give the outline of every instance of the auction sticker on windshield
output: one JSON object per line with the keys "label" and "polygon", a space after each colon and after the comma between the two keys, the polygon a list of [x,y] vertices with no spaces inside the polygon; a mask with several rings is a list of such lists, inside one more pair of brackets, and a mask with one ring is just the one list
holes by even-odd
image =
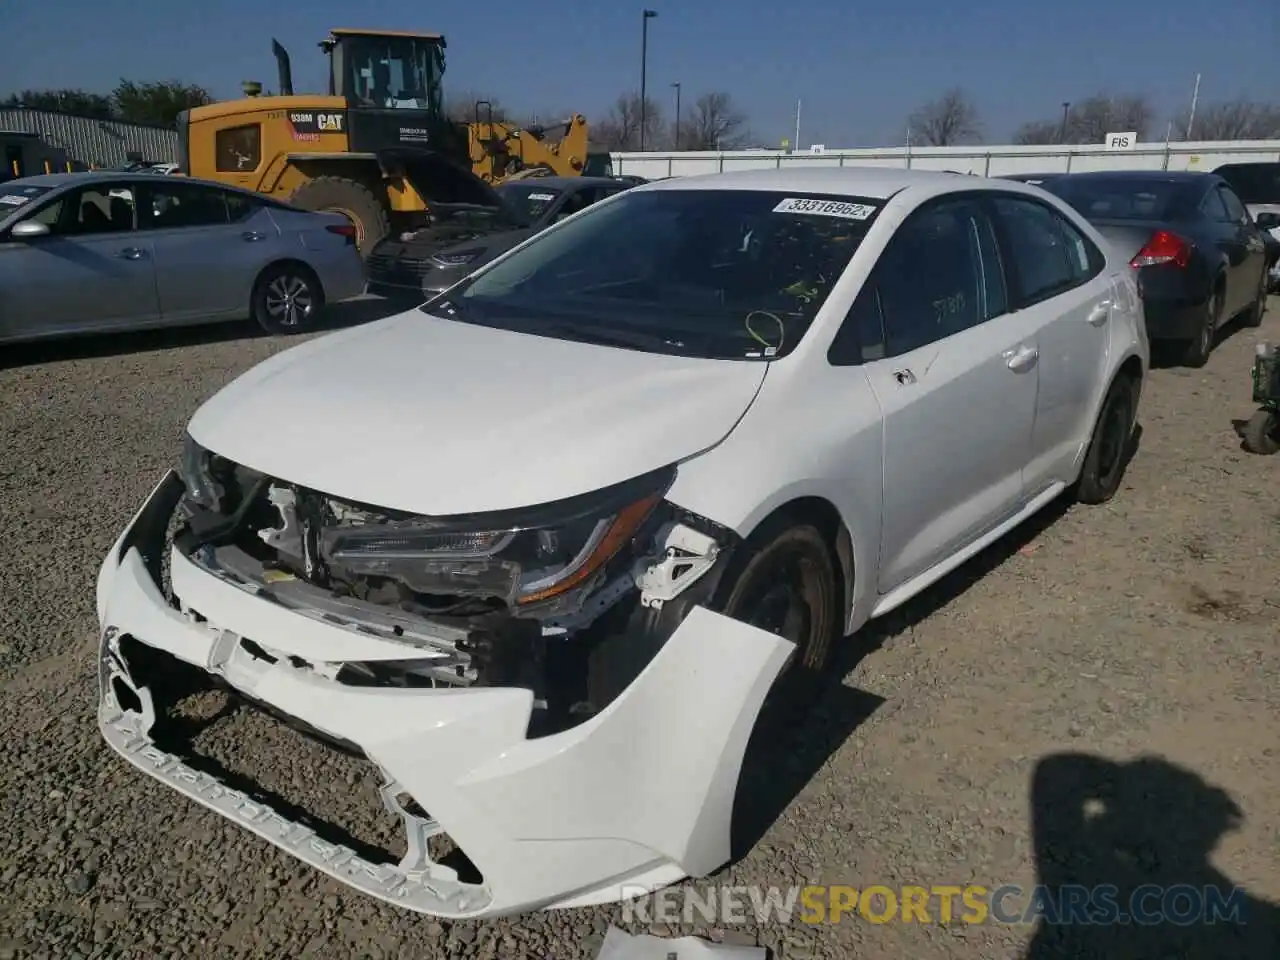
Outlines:
{"label": "auction sticker on windshield", "polygon": [[0,195],[0,204],[15,206],[26,203],[30,198],[26,196],[9,194],[11,195]]}
{"label": "auction sticker on windshield", "polygon": [[528,198],[532,201],[550,201],[555,199],[555,194],[535,193],[531,193]]}
{"label": "auction sticker on windshield", "polygon": [[786,198],[776,205],[772,212],[781,213],[794,213],[834,217],[861,221],[869,219],[876,212],[876,207],[871,205],[809,198]]}

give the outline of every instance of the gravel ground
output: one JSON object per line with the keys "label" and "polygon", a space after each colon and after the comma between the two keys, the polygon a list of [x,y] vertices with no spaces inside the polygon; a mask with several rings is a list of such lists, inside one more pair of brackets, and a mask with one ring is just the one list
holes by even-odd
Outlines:
{"label": "gravel ground", "polygon": [[[1257,899],[1255,933],[1280,899],[1280,794],[1276,625],[1280,612],[1280,460],[1242,453],[1231,422],[1251,413],[1246,372],[1258,335],[1280,338],[1280,301],[1273,297],[1264,329],[1231,332],[1204,370],[1156,369],[1142,403],[1142,442],[1121,494],[1108,506],[1058,511],[979,558],[886,625],[876,625],[849,646],[843,675],[796,738],[783,767],[747,775],[758,818],[771,823],[749,853],[715,879],[732,884],[985,884],[1113,880],[1122,875],[1198,885],[1230,878]],[[619,907],[546,914],[487,924],[438,922],[395,910],[349,891],[134,771],[100,744],[95,722],[93,578],[111,541],[177,453],[184,423],[200,402],[237,373],[290,344],[224,328],[6,353],[0,361],[0,684],[0,792],[8,826],[0,837],[0,957],[595,957],[609,923],[624,925]],[[656,926],[657,934],[699,933],[732,942],[766,944],[782,957],[957,957],[1036,956],[1276,957],[1280,946],[1219,941],[1225,931],[1145,930],[1140,952],[1110,928],[1058,949],[1028,926],[871,923],[854,916],[837,925]],[[338,818],[365,787],[254,714],[241,711],[214,719],[199,736],[203,750],[229,761],[251,753],[282,787]],[[1077,820],[1095,786],[1104,812]]]}

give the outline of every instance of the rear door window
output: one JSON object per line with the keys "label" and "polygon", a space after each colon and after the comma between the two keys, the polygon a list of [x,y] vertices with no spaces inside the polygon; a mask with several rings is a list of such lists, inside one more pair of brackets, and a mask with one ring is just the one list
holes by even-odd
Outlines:
{"label": "rear door window", "polygon": [[194,228],[225,225],[230,222],[224,193],[217,189],[191,184],[163,181],[148,186],[146,202],[144,206],[144,228],[152,229]]}
{"label": "rear door window", "polygon": [[1086,237],[1061,215],[1046,205],[1028,198],[1001,196],[991,201],[1006,238],[1004,254],[1012,262],[1017,300],[1021,306],[1028,306],[1081,285],[1100,273],[1105,260],[1102,254]]}

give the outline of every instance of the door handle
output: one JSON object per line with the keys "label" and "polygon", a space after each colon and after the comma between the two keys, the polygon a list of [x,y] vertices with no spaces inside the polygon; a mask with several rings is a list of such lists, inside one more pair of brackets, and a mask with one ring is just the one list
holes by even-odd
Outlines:
{"label": "door handle", "polygon": [[258,232],[251,231],[242,233],[241,236],[244,241],[253,242],[264,240],[267,236],[265,234]]}
{"label": "door handle", "polygon": [[1028,345],[1003,351],[1002,356],[1010,370],[1021,373],[1031,369],[1035,364],[1038,358],[1038,350]]}
{"label": "door handle", "polygon": [[1087,317],[1088,322],[1094,326],[1100,326],[1108,320],[1112,303],[1109,301],[1102,301],[1094,306],[1090,311]]}
{"label": "door handle", "polygon": [[131,260],[139,260],[145,258],[145,251],[139,248],[133,247],[128,247],[120,250],[116,255],[119,258]]}

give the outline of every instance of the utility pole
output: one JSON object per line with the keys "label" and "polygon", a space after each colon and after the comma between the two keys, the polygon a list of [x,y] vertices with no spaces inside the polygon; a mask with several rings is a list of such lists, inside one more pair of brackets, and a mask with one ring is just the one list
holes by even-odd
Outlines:
{"label": "utility pole", "polygon": [[681,149],[680,131],[681,113],[681,82],[674,82],[670,85],[675,89],[675,103],[674,148],[677,151]]}
{"label": "utility pole", "polygon": [[801,100],[797,99],[795,119],[795,131],[793,145],[793,152],[798,152],[800,145],[800,130],[801,108]]}
{"label": "utility pole", "polygon": [[1070,102],[1062,102],[1063,111],[1059,134],[1059,143],[1065,143],[1066,139],[1069,117]]}
{"label": "utility pole", "polygon": [[642,153],[645,149],[645,142],[647,122],[647,32],[649,20],[657,16],[657,11],[645,8],[642,12],[642,57],[640,91],[640,117],[639,148]]}
{"label": "utility pole", "polygon": [[1192,128],[1195,116],[1201,79],[1201,73],[1195,74],[1195,80],[1187,125],[1184,137],[1184,141],[1189,141],[1191,137]]}

